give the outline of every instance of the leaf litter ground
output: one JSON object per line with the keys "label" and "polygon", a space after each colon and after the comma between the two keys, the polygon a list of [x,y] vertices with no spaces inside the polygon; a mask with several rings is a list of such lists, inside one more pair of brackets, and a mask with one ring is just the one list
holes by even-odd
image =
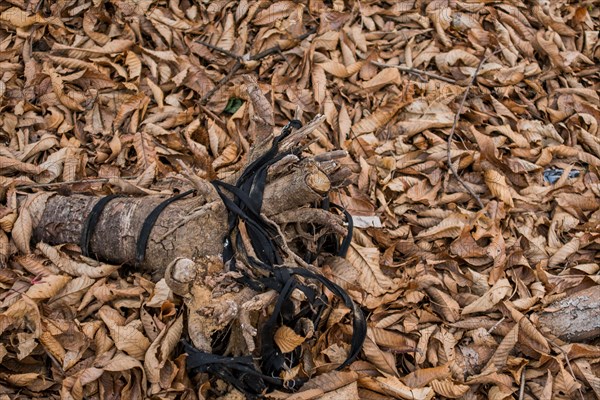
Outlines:
{"label": "leaf litter ground", "polygon": [[[29,245],[33,220],[49,192],[149,194],[168,193],[180,175],[180,162],[192,167],[202,179],[225,178],[244,166],[253,139],[253,115],[242,74],[254,75],[274,109],[276,126],[284,126],[300,108],[305,123],[320,112],[327,120],[312,136],[306,153],[319,154],[338,148],[349,152],[342,162],[352,170],[351,184],[331,195],[359,221],[381,221],[381,226],[357,228],[344,265],[322,265],[324,275],[340,285],[367,311],[369,328],[361,358],[342,373],[332,369],[346,357],[349,326],[343,308],[329,318],[327,331],[315,341],[311,379],[296,395],[274,392],[270,398],[366,398],[563,399],[600,397],[599,348],[592,334],[586,342],[565,339],[541,322],[552,302],[598,287],[600,192],[599,7],[595,2],[359,1],[260,2],[248,1],[34,1],[0,1],[0,151],[0,179],[3,201],[0,207],[0,398],[236,398],[236,391],[213,379],[198,386],[185,375],[185,357],[174,350],[184,331],[182,301],[161,281],[154,283],[139,273],[120,277],[115,266],[81,261],[74,246]],[[294,332],[278,331],[280,347],[296,347],[306,340]],[[19,208],[20,194],[38,192]]]}

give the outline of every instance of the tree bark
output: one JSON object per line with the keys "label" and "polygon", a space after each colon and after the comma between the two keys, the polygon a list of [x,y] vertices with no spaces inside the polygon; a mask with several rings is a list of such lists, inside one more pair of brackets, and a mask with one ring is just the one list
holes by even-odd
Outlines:
{"label": "tree bark", "polygon": [[596,286],[583,290],[579,291],[549,305],[539,316],[539,323],[542,327],[563,340],[571,342],[587,341],[596,338],[600,335],[600,286]]}

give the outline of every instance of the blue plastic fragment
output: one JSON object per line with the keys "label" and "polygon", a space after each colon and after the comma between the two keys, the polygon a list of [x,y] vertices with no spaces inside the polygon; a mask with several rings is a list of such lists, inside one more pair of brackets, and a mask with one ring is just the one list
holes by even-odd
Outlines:
{"label": "blue plastic fragment", "polygon": [[[545,170],[543,174],[544,178],[545,181],[551,184],[553,184],[557,182],[563,174],[564,170],[560,168],[550,168]],[[571,170],[568,177],[571,178],[575,178],[580,176],[580,171],[578,170]]]}

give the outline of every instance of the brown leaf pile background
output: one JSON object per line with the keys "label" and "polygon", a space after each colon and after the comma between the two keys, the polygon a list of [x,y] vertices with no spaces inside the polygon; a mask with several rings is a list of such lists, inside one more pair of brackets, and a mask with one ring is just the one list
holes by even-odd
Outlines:
{"label": "brown leaf pile background", "polygon": [[[369,331],[362,357],[345,372],[329,372],[328,364],[344,359],[343,324],[319,340],[321,368],[294,398],[366,398],[563,399],[600,397],[599,346],[564,342],[540,328],[536,315],[552,301],[598,284],[600,204],[599,5],[593,1],[341,1],[294,1],[90,0],[12,0],[0,2],[0,229],[0,398],[211,398],[228,388],[196,389],[185,375],[184,356],[174,358],[173,351],[183,331],[182,303],[160,282],[155,284],[138,274],[120,279],[114,266],[81,261],[72,247],[29,246],[30,229],[48,192],[127,193],[167,193],[177,180],[179,159],[205,178],[223,178],[242,167],[254,138],[252,114],[241,73],[254,74],[274,109],[276,126],[284,126],[299,106],[306,122],[320,112],[327,119],[307,151],[317,154],[337,148],[349,151],[343,162],[353,169],[353,184],[334,195],[354,216],[379,216],[384,227],[358,229],[344,265],[323,265],[326,276],[343,286],[368,312]],[[480,61],[487,55],[463,109],[449,153],[452,164],[485,205],[484,211],[447,169],[447,139],[461,98]],[[197,39],[241,57],[241,68],[221,85],[237,60],[202,44]],[[19,210],[17,198],[21,192],[40,194]],[[551,185],[542,175],[552,168],[561,177]],[[301,336],[278,338],[293,347],[305,341]],[[262,58],[260,53],[275,46],[279,48]]]}

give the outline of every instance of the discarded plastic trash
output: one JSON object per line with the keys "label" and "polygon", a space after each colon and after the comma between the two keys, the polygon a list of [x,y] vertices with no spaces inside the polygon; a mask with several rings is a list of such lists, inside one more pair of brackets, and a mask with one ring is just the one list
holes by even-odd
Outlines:
{"label": "discarded plastic trash", "polygon": [[[560,168],[549,168],[551,169],[546,169],[543,174],[544,178],[545,181],[551,184],[553,184],[557,182],[563,174],[564,170]],[[579,177],[581,171],[577,170],[571,170],[568,177],[570,178],[574,178]]]}

